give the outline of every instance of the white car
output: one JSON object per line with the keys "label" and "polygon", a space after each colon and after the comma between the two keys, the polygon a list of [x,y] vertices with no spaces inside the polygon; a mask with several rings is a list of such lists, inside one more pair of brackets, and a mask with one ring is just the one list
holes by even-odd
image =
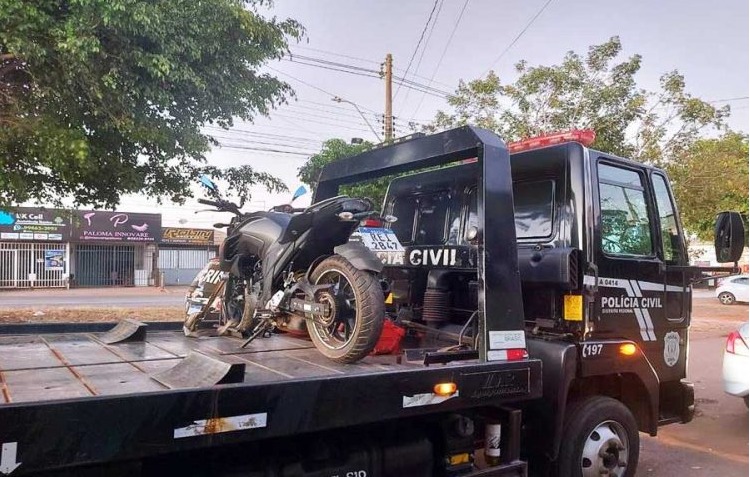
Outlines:
{"label": "white car", "polygon": [[715,292],[717,297],[722,304],[727,305],[731,305],[737,302],[743,302],[747,303],[749,300],[749,282],[748,275],[740,275],[738,276],[730,277],[721,281]]}
{"label": "white car", "polygon": [[744,398],[746,406],[748,405],[748,391],[750,384],[750,359],[748,347],[748,323],[744,323],[741,327],[734,331],[728,336],[723,359],[723,379],[725,392],[731,395]]}

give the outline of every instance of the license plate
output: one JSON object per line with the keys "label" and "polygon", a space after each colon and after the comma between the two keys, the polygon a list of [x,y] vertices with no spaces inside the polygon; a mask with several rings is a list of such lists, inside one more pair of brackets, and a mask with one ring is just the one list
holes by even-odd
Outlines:
{"label": "license plate", "polygon": [[360,227],[358,230],[362,241],[366,247],[375,252],[403,252],[404,249],[393,231],[389,229],[369,227]]}

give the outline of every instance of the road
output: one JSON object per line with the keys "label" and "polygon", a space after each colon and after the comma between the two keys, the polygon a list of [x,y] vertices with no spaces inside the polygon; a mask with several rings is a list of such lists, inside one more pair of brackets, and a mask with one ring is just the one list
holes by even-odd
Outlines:
{"label": "road", "polygon": [[183,305],[186,287],[167,287],[164,292],[155,287],[133,287],[131,288],[100,288],[63,290],[65,289],[49,289],[0,291],[0,309],[37,308],[64,307],[116,307],[133,308],[179,306]]}
{"label": "road", "polygon": [[[720,305],[712,299],[697,300],[693,303],[697,312],[690,340],[688,379],[694,383],[696,395],[696,416],[693,422],[685,425],[675,424],[661,428],[656,439],[641,433],[641,455],[638,476],[674,477],[681,476],[723,476],[728,477],[748,475],[748,410],[741,399],[727,395],[723,392],[721,370],[725,337],[742,319],[747,319],[748,307],[744,305],[728,307]],[[731,313],[734,318],[717,320],[709,317]]]}

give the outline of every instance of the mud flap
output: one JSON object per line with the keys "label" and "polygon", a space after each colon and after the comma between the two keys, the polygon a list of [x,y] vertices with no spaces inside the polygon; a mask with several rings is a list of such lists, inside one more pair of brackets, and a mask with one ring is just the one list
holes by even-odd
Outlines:
{"label": "mud flap", "polygon": [[239,383],[244,382],[245,362],[233,361],[195,351],[192,351],[174,367],[151,376],[155,380],[171,389],[180,388],[194,388],[212,386],[218,384]]}
{"label": "mud flap", "polygon": [[120,321],[115,327],[97,337],[98,340],[105,344],[112,344],[126,342],[141,342],[145,341],[146,335],[147,324],[133,319],[126,319]]}

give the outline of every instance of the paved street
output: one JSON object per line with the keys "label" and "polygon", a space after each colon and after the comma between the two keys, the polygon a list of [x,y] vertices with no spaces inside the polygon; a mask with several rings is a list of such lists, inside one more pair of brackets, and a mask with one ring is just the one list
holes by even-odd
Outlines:
{"label": "paved street", "polygon": [[20,290],[14,291],[0,290],[0,309],[27,308],[71,307],[121,307],[140,308],[152,306],[161,307],[180,305],[184,303],[186,287],[168,287],[163,291],[155,287],[131,287],[129,288],[106,288],[74,289],[68,290],[60,289]]}
{"label": "paved street", "polygon": [[[747,319],[748,309],[747,305],[724,306],[710,298],[694,300],[695,316],[691,333],[688,377],[695,385],[697,410],[695,419],[687,425],[675,424],[661,428],[656,439],[642,434],[641,458],[638,475],[643,476],[675,477],[680,476],[748,476],[748,410],[741,399],[726,395],[723,391],[721,370],[725,336],[743,320]],[[717,315],[724,315],[718,320]]]}

